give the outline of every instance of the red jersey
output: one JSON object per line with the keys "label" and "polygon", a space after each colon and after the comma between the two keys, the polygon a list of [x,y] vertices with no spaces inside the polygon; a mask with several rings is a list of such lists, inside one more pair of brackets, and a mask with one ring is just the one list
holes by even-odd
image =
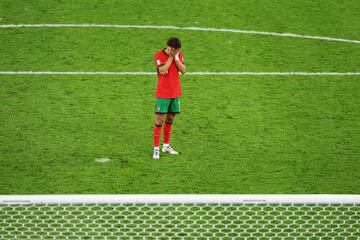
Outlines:
{"label": "red jersey", "polygon": [[[158,82],[156,92],[156,98],[174,98],[178,97],[182,95],[181,87],[180,84],[179,71],[175,63],[175,57],[173,60],[169,68],[167,73],[165,75],[161,75],[159,72],[158,68],[163,65],[165,65],[166,62],[169,56],[166,54],[165,49],[164,50],[157,52],[155,56],[155,64],[158,71]],[[179,58],[182,64],[184,64],[184,60],[181,52],[179,52]]]}

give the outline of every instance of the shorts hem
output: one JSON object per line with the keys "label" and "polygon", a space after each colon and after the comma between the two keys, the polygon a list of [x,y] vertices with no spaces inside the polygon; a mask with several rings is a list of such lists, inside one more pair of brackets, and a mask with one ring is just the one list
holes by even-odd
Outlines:
{"label": "shorts hem", "polygon": [[180,114],[180,112],[155,112],[155,114],[164,115],[169,113],[176,114]]}

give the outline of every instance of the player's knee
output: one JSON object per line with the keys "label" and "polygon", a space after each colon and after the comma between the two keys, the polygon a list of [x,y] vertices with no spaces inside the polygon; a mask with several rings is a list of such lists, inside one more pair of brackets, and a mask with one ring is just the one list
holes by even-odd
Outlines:
{"label": "player's knee", "polygon": [[155,126],[156,125],[158,127],[162,127],[164,125],[164,121],[162,120],[156,120]]}
{"label": "player's knee", "polygon": [[172,114],[168,114],[166,118],[166,122],[172,123],[175,116],[175,113],[170,113]]}

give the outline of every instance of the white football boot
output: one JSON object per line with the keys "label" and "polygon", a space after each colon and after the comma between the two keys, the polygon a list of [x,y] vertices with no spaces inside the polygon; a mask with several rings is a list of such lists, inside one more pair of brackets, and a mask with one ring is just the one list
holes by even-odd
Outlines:
{"label": "white football boot", "polygon": [[160,156],[160,152],[159,148],[154,148],[153,159],[155,160],[159,160]]}
{"label": "white football boot", "polygon": [[174,155],[180,154],[169,145],[164,145],[162,149],[162,152],[167,153]]}

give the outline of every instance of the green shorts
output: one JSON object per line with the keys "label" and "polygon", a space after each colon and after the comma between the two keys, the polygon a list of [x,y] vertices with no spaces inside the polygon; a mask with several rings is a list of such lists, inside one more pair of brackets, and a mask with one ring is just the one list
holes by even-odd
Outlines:
{"label": "green shorts", "polygon": [[157,114],[176,113],[180,113],[180,98],[178,97],[176,98],[157,98],[156,100],[155,109],[155,113]]}

